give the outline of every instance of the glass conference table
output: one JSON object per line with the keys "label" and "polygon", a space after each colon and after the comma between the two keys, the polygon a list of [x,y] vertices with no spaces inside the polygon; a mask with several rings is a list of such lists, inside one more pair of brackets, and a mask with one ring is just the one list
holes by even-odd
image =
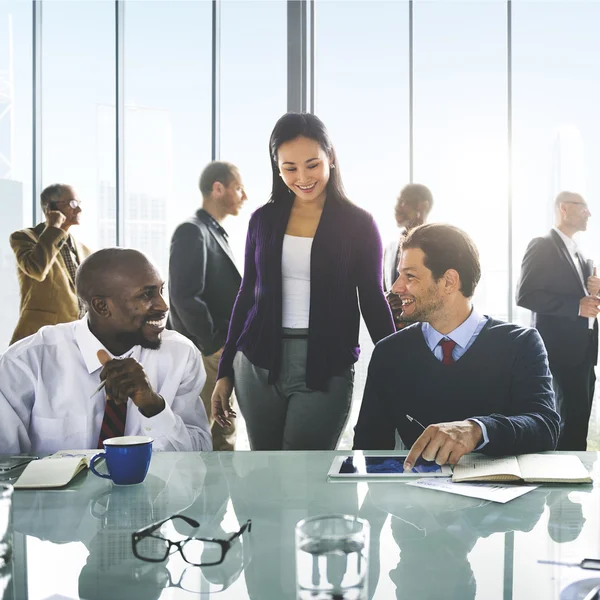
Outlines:
{"label": "glass conference table", "polygon": [[[597,453],[577,453],[595,478],[595,485],[541,487],[504,505],[389,482],[329,483],[326,476],[334,456],[343,452],[237,452],[223,453],[155,453],[145,483],[121,489],[85,470],[64,490],[14,492],[14,557],[11,566],[0,571],[0,598],[15,600],[74,599],[103,600],[210,597],[225,600],[282,600],[295,598],[294,524],[308,516],[330,513],[359,514],[371,523],[371,545],[369,569],[369,598],[380,600],[406,599],[579,600],[600,580],[600,572],[545,562],[578,564],[583,558],[600,558],[600,464]],[[223,538],[251,519],[252,531],[226,555],[224,564],[214,567],[188,567],[176,553],[163,563],[146,563],[133,556],[130,534],[138,528],[180,512],[200,522],[199,535]]]}

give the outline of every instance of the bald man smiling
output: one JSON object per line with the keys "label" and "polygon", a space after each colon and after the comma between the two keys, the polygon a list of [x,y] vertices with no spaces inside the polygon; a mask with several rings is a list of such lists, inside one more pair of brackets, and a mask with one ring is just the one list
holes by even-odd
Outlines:
{"label": "bald man smiling", "polygon": [[175,451],[212,450],[212,444],[206,413],[199,396],[206,377],[200,354],[193,344],[182,335],[164,329],[168,309],[162,295],[164,282],[154,266],[140,251],[109,247],[92,255],[81,264],[77,274],[77,293],[89,312],[83,319],[70,323],[44,327],[35,334],[11,346],[0,359],[0,453],[40,452],[101,447],[104,439],[118,435],[146,435],[154,438],[154,449]]}

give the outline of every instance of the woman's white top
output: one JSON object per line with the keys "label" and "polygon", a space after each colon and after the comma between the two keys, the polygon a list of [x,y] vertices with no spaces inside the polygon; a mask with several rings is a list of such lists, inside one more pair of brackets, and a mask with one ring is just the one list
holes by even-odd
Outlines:
{"label": "woman's white top", "polygon": [[310,297],[310,263],[313,238],[293,236],[285,234],[283,243],[282,258],[283,301],[282,312],[282,328],[297,328],[304,329],[309,327]]}

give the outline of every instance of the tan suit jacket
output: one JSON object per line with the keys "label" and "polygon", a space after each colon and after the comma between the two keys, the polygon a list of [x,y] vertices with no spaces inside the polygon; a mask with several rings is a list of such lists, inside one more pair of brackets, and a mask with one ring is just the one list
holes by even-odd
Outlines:
{"label": "tan suit jacket", "polygon": [[[60,251],[69,234],[56,227],[47,227],[44,222],[33,228],[28,228],[14,232],[10,237],[10,243],[17,260],[21,300],[20,305],[20,316],[10,344],[35,333],[43,326],[74,321],[79,318],[79,307],[74,283],[71,279],[65,262]],[[87,247],[73,239],[80,262],[92,252]]]}

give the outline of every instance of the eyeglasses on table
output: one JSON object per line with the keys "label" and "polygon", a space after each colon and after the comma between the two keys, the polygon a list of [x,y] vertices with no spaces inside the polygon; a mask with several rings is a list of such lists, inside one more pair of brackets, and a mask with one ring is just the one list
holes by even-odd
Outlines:
{"label": "eyeglasses on table", "polygon": [[154,523],[132,533],[132,548],[134,556],[148,562],[162,562],[171,554],[174,548],[180,553],[184,561],[193,566],[209,566],[221,564],[235,541],[246,532],[251,533],[251,520],[247,521],[236,533],[225,539],[207,538],[191,536],[179,541],[174,541],[160,535],[159,531],[162,526],[169,521],[182,520],[190,526],[196,528],[201,525],[195,520],[183,515],[175,515],[161,521]]}

